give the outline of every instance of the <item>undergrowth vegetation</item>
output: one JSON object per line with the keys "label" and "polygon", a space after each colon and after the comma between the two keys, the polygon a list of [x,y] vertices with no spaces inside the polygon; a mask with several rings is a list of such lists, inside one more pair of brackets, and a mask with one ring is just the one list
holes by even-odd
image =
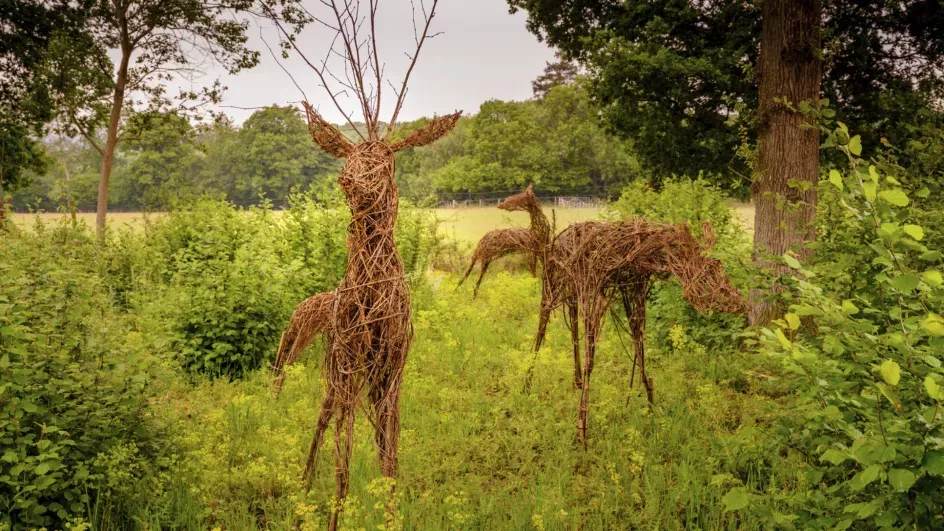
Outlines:
{"label": "undergrowth vegetation", "polygon": [[[470,288],[454,289],[464,260],[462,247],[442,240],[434,213],[402,204],[397,236],[413,295],[415,338],[403,384],[401,463],[396,492],[397,526],[418,529],[940,529],[944,512],[944,368],[944,335],[940,197],[919,185],[916,169],[897,166],[893,151],[865,161],[855,138],[841,126],[828,132],[826,143],[849,161],[822,176],[816,257],[807,265],[782,256],[797,278],[762,279],[750,270],[750,244],[719,189],[701,181],[667,180],[658,191],[634,184],[604,214],[610,219],[644,216],[654,221],[689,224],[697,238],[706,219],[719,234],[712,250],[742,291],[776,280],[788,312],[769,329],[749,330],[740,316],[695,313],[683,299],[676,281],[659,282],[650,295],[646,367],[655,382],[656,401],[649,407],[633,370],[631,340],[611,315],[598,348],[587,451],[576,442],[571,336],[555,314],[544,349],[532,356],[541,280],[508,266],[492,273],[474,300]],[[281,331],[299,300],[336,286],[345,266],[345,212],[299,194],[284,214],[205,199],[145,222],[141,230],[113,230],[101,246],[83,224],[62,223],[4,230],[0,282],[0,529],[322,529],[332,509],[334,474],[331,444],[320,454],[312,491],[305,494],[299,478],[323,392],[319,341],[291,368],[280,398],[272,397],[268,372]],[[389,485],[380,477],[367,418],[360,412],[343,526],[355,529],[383,528]],[[535,368],[531,388],[524,386],[532,362]]]}

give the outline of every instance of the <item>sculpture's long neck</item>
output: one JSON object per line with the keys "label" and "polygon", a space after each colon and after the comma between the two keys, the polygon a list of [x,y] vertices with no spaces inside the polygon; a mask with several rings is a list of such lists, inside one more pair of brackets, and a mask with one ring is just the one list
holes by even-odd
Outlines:
{"label": "sculpture's long neck", "polygon": [[348,228],[348,246],[351,251],[356,253],[349,256],[349,264],[355,260],[373,269],[384,269],[391,266],[393,261],[400,262],[394,239],[394,232],[398,211],[398,194],[395,186],[391,182],[392,190],[388,190],[380,196],[380,200],[365,206],[349,205],[352,213],[352,221]]}
{"label": "sculpture's long neck", "polygon": [[527,210],[530,217],[530,223],[529,230],[536,235],[538,241],[546,245],[550,243],[551,237],[551,230],[549,222],[540,205],[535,203],[528,205]]}

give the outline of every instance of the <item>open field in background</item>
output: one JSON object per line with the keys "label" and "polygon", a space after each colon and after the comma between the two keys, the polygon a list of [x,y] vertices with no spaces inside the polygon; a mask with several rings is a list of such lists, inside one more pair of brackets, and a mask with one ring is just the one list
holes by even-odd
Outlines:
{"label": "open field in background", "polygon": [[[523,212],[506,212],[493,207],[470,207],[466,208],[437,208],[437,215],[441,222],[443,232],[457,241],[474,244],[487,232],[495,229],[513,227],[528,227],[528,215]],[[556,225],[558,232],[572,223],[598,218],[601,208],[546,208],[546,213],[550,219],[553,210],[556,217]],[[36,214],[14,213],[12,217],[15,223],[24,228],[32,227],[37,217],[47,223],[67,215],[59,213],[44,213]],[[108,214],[109,222],[116,227],[128,226],[137,227],[145,215],[140,212],[116,212]],[[754,221],[754,207],[750,204],[731,201],[731,205],[747,230],[752,230]],[[95,212],[77,213],[78,220],[93,227],[95,222]],[[146,214],[152,216],[160,216],[160,213]]]}

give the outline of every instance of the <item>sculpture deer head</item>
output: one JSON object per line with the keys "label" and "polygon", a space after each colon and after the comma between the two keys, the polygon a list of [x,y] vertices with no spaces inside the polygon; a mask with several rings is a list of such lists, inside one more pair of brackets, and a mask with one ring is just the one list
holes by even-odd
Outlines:
{"label": "sculpture deer head", "polygon": [[532,208],[539,206],[539,202],[533,192],[533,185],[529,184],[525,190],[517,194],[511,196],[502,201],[498,206],[499,209],[510,211],[527,211]]}
{"label": "sculpture deer head", "polygon": [[682,259],[675,261],[681,265],[676,265],[673,272],[683,285],[683,295],[699,312],[708,309],[730,313],[746,313],[747,304],[737,288],[732,285],[720,260],[706,256],[706,251],[713,251],[716,241],[716,234],[708,221],[703,221],[702,228],[704,247],[692,236],[687,224],[683,222],[677,227],[678,233],[674,251]]}
{"label": "sculpture deer head", "polygon": [[[347,198],[352,211],[356,213],[380,206],[382,199],[388,197],[387,192],[394,186],[395,153],[404,149],[428,145],[441,137],[454,128],[461,115],[461,111],[443,116],[434,118],[402,140],[391,142],[384,137],[355,144],[350,141],[334,126],[326,121],[308,104],[304,103],[310,133],[314,141],[327,153],[335,157],[346,159],[339,177],[339,186]],[[395,204],[386,206],[396,208]]]}

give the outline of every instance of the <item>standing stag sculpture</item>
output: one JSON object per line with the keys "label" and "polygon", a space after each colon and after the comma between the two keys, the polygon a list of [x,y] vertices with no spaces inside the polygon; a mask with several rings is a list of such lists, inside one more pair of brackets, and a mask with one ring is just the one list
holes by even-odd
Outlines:
{"label": "standing stag sculpture", "polygon": [[[703,255],[705,250],[691,234],[686,223],[676,226],[652,223],[640,219],[612,223],[592,221],[571,225],[554,239],[546,258],[538,331],[534,348],[539,350],[544,339],[551,311],[562,306],[566,308],[565,320],[571,331],[575,368],[575,384],[580,390],[577,426],[579,442],[586,447],[589,410],[590,379],[594,364],[595,350],[605,315],[615,299],[623,304],[633,341],[636,364],[650,404],[653,400],[653,384],[646,374],[644,344],[647,296],[654,281],[673,276],[681,282],[684,296],[698,311],[713,310],[743,314],[748,308],[740,293],[731,284],[720,261]],[[715,234],[706,221],[701,228],[709,249],[714,246]],[[585,338],[582,368],[579,353],[579,328],[581,320]]]}
{"label": "standing stag sculpture", "polygon": [[[354,444],[355,412],[363,400],[367,400],[367,415],[375,430],[375,440],[383,476],[396,479],[398,463],[400,385],[412,337],[411,304],[402,262],[394,238],[398,209],[398,194],[395,182],[395,153],[406,148],[428,145],[452,130],[462,112],[435,118],[400,141],[391,140],[408,88],[408,81],[424,42],[436,35],[429,32],[438,1],[418,0],[414,13],[422,13],[423,20],[414,20],[416,50],[407,56],[410,63],[398,92],[395,87],[392,117],[388,125],[380,122],[384,64],[378,54],[376,23],[379,0],[321,0],[321,8],[330,13],[325,20],[304,12],[336,33],[325,58],[312,62],[298,47],[297,40],[272,17],[282,36],[283,50],[293,49],[318,76],[329,97],[360,141],[352,141],[324,119],[309,103],[304,103],[310,133],[315,143],[328,154],[346,160],[337,180],[352,217],[347,229],[348,260],[344,277],[332,295],[325,330],[328,338],[323,366],[326,388],[304,470],[305,488],[311,487],[319,450],[329,424],[334,419],[336,502],[329,521],[329,531],[337,529],[340,509],[348,493],[350,460]],[[337,99],[345,95],[353,98],[363,114],[363,124],[355,124]],[[393,491],[387,509],[387,526],[394,525]],[[317,334],[310,329],[295,335],[292,345],[301,345],[300,339]],[[343,63],[343,75],[334,75],[329,66],[333,60]],[[291,359],[293,346],[285,356]]]}
{"label": "standing stag sculpture", "polygon": [[[369,398],[382,474],[391,478],[396,477],[400,426],[399,414],[400,384],[412,337],[410,297],[405,279],[403,263],[395,245],[394,234],[398,208],[397,188],[394,180],[395,152],[408,147],[426,145],[443,136],[454,127],[461,113],[452,114],[433,120],[402,141],[391,143],[382,139],[352,145],[336,128],[323,120],[310,106],[306,105],[311,135],[317,144],[329,154],[346,159],[338,181],[352,215],[347,238],[348,262],[344,277],[334,293],[332,319],[328,330],[329,344],[324,363],[327,387],[305,468],[305,484],[311,483],[320,445],[330,421],[334,417],[337,470],[337,499],[345,499],[348,490],[350,457],[353,446],[355,410],[364,395]],[[336,511],[332,520],[336,526]]]}
{"label": "standing stag sculpture", "polygon": [[459,284],[460,287],[470,275],[476,263],[481,263],[479,276],[473,291],[473,297],[477,295],[481,283],[491,262],[502,257],[514,254],[526,254],[531,275],[536,274],[536,267],[539,261],[543,267],[544,255],[551,238],[551,228],[547,218],[543,212],[540,202],[533,193],[532,184],[522,192],[508,197],[498,205],[499,209],[510,211],[527,211],[530,218],[530,225],[528,229],[515,228],[494,230],[486,233],[477,245],[473,253],[471,262]]}

